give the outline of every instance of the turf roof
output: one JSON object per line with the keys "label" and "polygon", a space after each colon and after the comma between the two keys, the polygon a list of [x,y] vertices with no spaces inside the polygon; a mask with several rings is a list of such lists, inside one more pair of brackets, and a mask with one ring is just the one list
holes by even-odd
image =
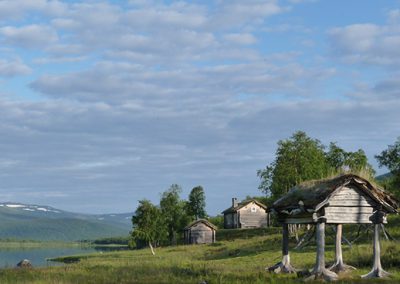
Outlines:
{"label": "turf roof", "polygon": [[353,185],[369,196],[389,212],[393,213],[397,212],[398,204],[397,200],[393,196],[374,185],[367,180],[359,176],[352,174],[344,174],[334,178],[310,181],[304,182],[294,187],[285,195],[273,203],[272,207],[275,211],[290,210],[304,206],[305,209],[315,209],[317,206],[331,197],[335,190],[344,185]]}

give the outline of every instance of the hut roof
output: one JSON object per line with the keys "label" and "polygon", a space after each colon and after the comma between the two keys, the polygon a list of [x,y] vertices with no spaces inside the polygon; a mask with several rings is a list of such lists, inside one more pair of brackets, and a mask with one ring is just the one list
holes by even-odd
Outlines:
{"label": "hut roof", "polygon": [[344,174],[331,179],[327,179],[304,182],[292,188],[286,195],[275,201],[271,209],[280,212],[283,210],[291,211],[303,207],[307,210],[311,211],[320,209],[323,205],[327,203],[330,197],[344,186],[351,185],[355,186],[383,207],[383,209],[391,213],[397,213],[398,204],[396,199],[391,195],[383,190],[372,184],[367,180],[354,174]]}
{"label": "hut roof", "polygon": [[232,206],[223,211],[222,214],[231,213],[237,212],[238,210],[251,203],[252,202],[253,202],[262,208],[266,210],[267,208],[267,206],[260,202],[254,199],[249,199],[251,200],[246,200],[242,202],[238,203],[239,204],[235,207]]}
{"label": "hut roof", "polygon": [[198,220],[197,220],[191,223],[183,229],[186,230],[188,230],[195,225],[199,223],[202,223],[211,228],[215,230],[217,230],[217,227],[208,221],[209,220],[204,219],[200,219]]}

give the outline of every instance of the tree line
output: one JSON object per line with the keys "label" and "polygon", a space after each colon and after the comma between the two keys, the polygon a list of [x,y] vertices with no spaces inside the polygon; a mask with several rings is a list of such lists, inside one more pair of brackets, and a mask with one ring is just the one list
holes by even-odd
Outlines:
{"label": "tree line", "polygon": [[380,167],[384,166],[388,168],[390,172],[382,182],[385,188],[390,191],[400,200],[400,137],[398,137],[394,144],[390,145],[378,155],[375,156],[378,162]]}
{"label": "tree line", "polygon": [[182,200],[180,196],[182,189],[178,184],[172,184],[169,189],[162,193],[160,201],[158,205],[154,205],[147,199],[140,200],[138,206],[132,219],[133,229],[131,233],[132,238],[131,243],[131,247],[140,243],[144,243],[149,246],[154,255],[154,246],[165,245],[176,245],[185,227],[191,222],[197,219],[206,218],[207,214],[205,208],[205,193],[202,186],[197,186],[192,189],[187,200]]}
{"label": "tree line", "polygon": [[[303,131],[296,131],[290,138],[278,141],[278,143],[274,161],[268,165],[263,169],[258,170],[257,174],[261,180],[259,188],[267,197],[270,203],[288,192],[295,185],[305,181],[325,178],[335,176],[342,173],[350,172],[361,175],[367,179],[374,180],[375,172],[368,160],[364,150],[360,149],[354,152],[346,151],[340,147],[335,142],[331,142],[328,146],[323,145],[318,139],[314,139],[310,137]],[[389,145],[388,148],[375,157],[378,161],[380,166],[385,166],[389,169],[391,173],[388,178],[384,180],[383,186],[387,189],[399,197],[400,177],[400,137],[394,145]]]}

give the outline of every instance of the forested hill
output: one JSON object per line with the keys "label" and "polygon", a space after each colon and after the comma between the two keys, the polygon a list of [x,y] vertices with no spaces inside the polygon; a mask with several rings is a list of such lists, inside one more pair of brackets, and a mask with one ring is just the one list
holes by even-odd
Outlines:
{"label": "forested hill", "polygon": [[106,237],[122,236],[126,236],[132,228],[131,219],[132,213],[95,215],[75,213],[69,212],[46,206],[16,203],[6,202],[8,203],[0,203],[0,239],[39,240],[73,241],[78,240],[88,240]]}
{"label": "forested hill", "polygon": [[393,174],[389,172],[390,173],[381,174],[383,175],[376,176],[376,180],[380,181],[384,181],[394,176],[393,175]]}

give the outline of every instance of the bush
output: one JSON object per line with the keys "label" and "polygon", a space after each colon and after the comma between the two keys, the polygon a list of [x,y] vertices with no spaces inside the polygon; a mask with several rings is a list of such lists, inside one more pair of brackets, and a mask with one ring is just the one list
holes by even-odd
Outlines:
{"label": "bush", "polygon": [[265,228],[243,229],[221,229],[217,230],[216,235],[216,236],[217,241],[232,240],[239,239],[244,239],[251,238],[257,236],[266,236],[274,234],[281,233],[281,228],[279,227],[267,227],[269,228]]}
{"label": "bush", "polygon": [[114,244],[121,245],[128,245],[129,243],[130,237],[128,236],[124,236],[122,237],[114,237],[98,239],[93,242],[93,244],[100,245],[110,245]]}

